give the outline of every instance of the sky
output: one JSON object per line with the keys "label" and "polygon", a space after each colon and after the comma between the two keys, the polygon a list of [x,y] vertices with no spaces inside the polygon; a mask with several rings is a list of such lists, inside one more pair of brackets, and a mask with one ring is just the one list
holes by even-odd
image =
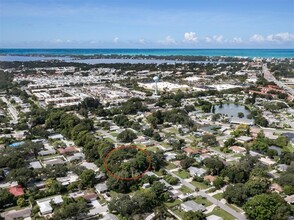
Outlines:
{"label": "sky", "polygon": [[32,0],[0,0],[0,48],[191,48],[294,48],[294,0],[144,0]]}

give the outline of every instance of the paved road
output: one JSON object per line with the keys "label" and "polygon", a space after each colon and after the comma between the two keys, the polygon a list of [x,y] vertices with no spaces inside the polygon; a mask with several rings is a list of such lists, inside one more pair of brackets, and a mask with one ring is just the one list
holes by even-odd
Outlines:
{"label": "paved road", "polygon": [[14,107],[9,101],[9,100],[6,99],[6,97],[2,97],[3,102],[5,102],[6,103],[8,107],[8,111],[9,111],[13,119],[11,122],[14,124],[16,124],[18,121],[18,112]]}
{"label": "paved road", "polygon": [[263,72],[264,78],[269,81],[273,82],[281,88],[282,88],[289,93],[289,94],[294,96],[294,89],[289,87],[289,86],[286,85],[282,82],[277,80],[274,76],[269,70],[267,66],[267,64],[263,64],[262,70]]}
{"label": "paved road", "polygon": [[[230,214],[239,220],[246,220],[247,218],[242,214],[235,211],[235,210],[224,204],[220,201],[209,195],[204,191],[203,190],[199,190],[198,193],[201,196],[206,198],[206,199]],[[183,179],[170,171],[166,169],[165,169],[167,172],[168,173],[175,177],[176,177],[180,180],[183,185],[189,188],[193,191],[195,191],[196,187]]]}

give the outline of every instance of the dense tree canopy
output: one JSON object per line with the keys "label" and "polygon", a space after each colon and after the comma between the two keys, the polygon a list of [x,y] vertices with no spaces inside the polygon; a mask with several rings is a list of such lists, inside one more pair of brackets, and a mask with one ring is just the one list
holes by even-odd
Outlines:
{"label": "dense tree canopy", "polygon": [[288,204],[277,194],[261,194],[255,196],[251,199],[247,201],[244,207],[245,212],[249,219],[256,220],[287,220],[290,215],[290,208]]}

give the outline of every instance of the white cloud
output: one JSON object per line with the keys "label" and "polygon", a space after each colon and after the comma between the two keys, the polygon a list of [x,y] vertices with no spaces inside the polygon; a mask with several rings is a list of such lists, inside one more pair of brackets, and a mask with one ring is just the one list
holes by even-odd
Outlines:
{"label": "white cloud", "polygon": [[285,32],[283,33],[272,34],[265,36],[261,36],[263,35],[257,34],[253,35],[249,40],[253,42],[294,42],[294,34],[288,33],[289,32]]}
{"label": "white cloud", "polygon": [[187,42],[196,42],[198,38],[197,37],[195,32],[186,32],[184,35],[184,41]]}
{"label": "white cloud", "polygon": [[283,42],[294,41],[294,34],[291,34],[287,32],[283,32],[285,33],[280,33],[268,35],[266,38],[266,40],[274,42]]}
{"label": "white cloud", "polygon": [[204,38],[205,42],[209,43],[213,40],[209,37],[206,37]]}
{"label": "white cloud", "polygon": [[222,43],[223,41],[223,36],[221,35],[216,35],[212,37],[214,41],[218,43]]}
{"label": "white cloud", "polygon": [[258,34],[254,34],[249,40],[253,42],[263,42],[265,39],[262,35]]}
{"label": "white cloud", "polygon": [[69,40],[56,39],[51,42],[55,43],[70,43],[73,41]]}
{"label": "white cloud", "polygon": [[144,44],[145,43],[145,39],[141,38],[140,40],[139,38],[139,43]]}
{"label": "white cloud", "polygon": [[157,41],[160,43],[165,45],[169,45],[176,44],[176,40],[171,37],[172,36],[168,36],[163,40]]}
{"label": "white cloud", "polygon": [[115,37],[113,40],[114,43],[118,43],[119,39],[118,37]]}
{"label": "white cloud", "polygon": [[233,43],[242,43],[243,42],[242,38],[238,37],[234,37],[233,39]]}

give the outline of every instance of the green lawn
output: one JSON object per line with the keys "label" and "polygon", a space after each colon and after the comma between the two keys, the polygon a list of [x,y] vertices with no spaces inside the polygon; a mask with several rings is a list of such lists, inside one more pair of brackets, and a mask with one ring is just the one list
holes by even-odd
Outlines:
{"label": "green lawn", "polygon": [[114,132],[109,133],[114,137],[117,137],[118,135],[118,133]]}
{"label": "green lawn", "polygon": [[167,131],[169,133],[173,133],[174,135],[174,133],[178,134],[178,130],[176,128],[172,127],[170,128],[166,128],[165,131]]}
{"label": "green lawn", "polygon": [[169,144],[165,142],[161,142],[160,145],[166,148],[169,148],[171,146]]}
{"label": "green lawn", "polygon": [[286,149],[290,152],[294,153],[294,147],[291,147],[293,146],[289,143],[287,147],[284,148]]}
{"label": "green lawn", "polygon": [[184,179],[191,177],[190,176],[189,172],[188,172],[184,170],[180,171],[174,172],[175,174]]}
{"label": "green lawn", "polygon": [[233,157],[240,157],[244,156],[244,155],[240,153],[238,154],[234,154]]}
{"label": "green lawn", "polygon": [[173,207],[182,203],[180,200],[175,200],[172,202],[166,202],[165,205],[169,208]]}
{"label": "green lawn", "polygon": [[213,196],[214,198],[219,200],[223,199],[223,193],[219,193],[217,194],[216,194]]}
{"label": "green lawn", "polygon": [[181,218],[185,217],[184,216],[184,212],[177,209],[176,209],[171,210],[178,216]]}
{"label": "green lawn", "polygon": [[110,138],[103,138],[106,140],[110,142],[111,143],[115,143],[113,142],[115,141]]}
{"label": "green lawn", "polygon": [[182,191],[184,193],[192,193],[193,191],[187,187],[186,186],[182,186],[180,189],[180,191]]}
{"label": "green lawn", "polygon": [[169,162],[168,165],[165,166],[165,168],[169,170],[174,169],[177,167],[172,163]]}
{"label": "green lawn", "polygon": [[147,147],[145,148],[149,151],[151,151],[155,153],[158,151],[158,147],[153,146],[151,147]]}
{"label": "green lawn", "polygon": [[199,189],[207,189],[209,186],[201,182],[198,182],[193,180],[191,183],[193,185]]}
{"label": "green lawn", "polygon": [[227,203],[226,205],[238,212],[242,212],[243,210],[236,206],[237,205]]}
{"label": "green lawn", "polygon": [[225,211],[221,209],[218,207],[217,207],[210,213],[208,214],[211,215],[216,215],[221,217],[225,220],[235,220],[235,218],[231,215]]}
{"label": "green lawn", "polygon": [[193,199],[196,203],[201,204],[207,207],[213,204],[205,198],[201,197],[202,196],[198,196],[194,199]]}

